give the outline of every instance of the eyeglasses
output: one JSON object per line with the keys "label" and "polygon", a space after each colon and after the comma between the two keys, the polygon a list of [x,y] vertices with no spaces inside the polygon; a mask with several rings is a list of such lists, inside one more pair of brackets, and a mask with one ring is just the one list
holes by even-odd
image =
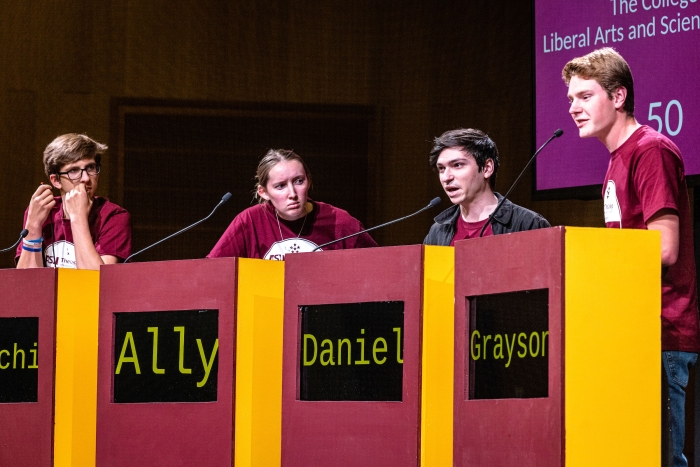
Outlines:
{"label": "eyeglasses", "polygon": [[100,165],[96,164],[89,164],[83,169],[76,167],[69,170],[65,172],[57,172],[58,176],[65,175],[72,181],[78,181],[82,179],[82,175],[83,171],[86,172],[88,176],[94,176],[100,173]]}

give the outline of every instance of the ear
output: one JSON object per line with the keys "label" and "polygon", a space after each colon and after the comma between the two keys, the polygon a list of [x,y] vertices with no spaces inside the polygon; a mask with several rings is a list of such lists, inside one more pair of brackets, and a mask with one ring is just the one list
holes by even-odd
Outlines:
{"label": "ear", "polygon": [[54,174],[49,175],[49,179],[53,187],[60,190],[61,188],[61,184],[58,175]]}
{"label": "ear", "polygon": [[269,196],[266,192],[265,188],[262,186],[258,185],[257,189],[257,193],[259,197],[267,201],[271,200],[270,199]]}
{"label": "ear", "polygon": [[495,166],[494,163],[493,159],[488,158],[490,159],[487,159],[482,170],[484,178],[488,179],[493,175]]}
{"label": "ear", "polygon": [[624,87],[619,87],[613,92],[612,99],[614,103],[616,110],[622,109],[626,100],[627,94],[627,89]]}

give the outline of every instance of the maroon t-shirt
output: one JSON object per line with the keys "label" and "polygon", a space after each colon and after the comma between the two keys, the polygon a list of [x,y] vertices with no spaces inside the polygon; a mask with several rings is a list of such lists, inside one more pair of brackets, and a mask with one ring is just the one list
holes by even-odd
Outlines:
{"label": "maroon t-shirt", "polygon": [[[101,256],[114,256],[123,260],[131,254],[131,226],[130,215],[126,210],[104,198],[94,196],[92,206],[88,218],[91,236],[97,252]],[[76,268],[76,259],[70,220],[64,219],[62,197],[55,197],[56,204],[47,217],[42,230],[44,266],[55,267]],[[22,252],[22,243],[16,250],[16,262]],[[26,225],[27,211],[25,211],[23,225]]]}
{"label": "maroon t-shirt", "polygon": [[[455,242],[461,240],[474,238],[478,238],[481,230],[488,221],[488,217],[482,221],[474,222],[466,222],[460,214],[458,217],[455,234],[449,246],[454,246]],[[492,236],[493,234],[492,226],[490,223],[487,228],[484,230],[483,237]]]}
{"label": "maroon t-shirt", "polygon": [[682,157],[676,145],[666,137],[647,126],[641,126],[616,150],[612,153],[603,188],[605,219],[607,227],[647,229],[646,223],[659,210],[667,208],[674,210],[679,215],[679,255],[675,264],[667,268],[662,268],[662,349],[693,352],[700,352],[696,275],[690,210]]}
{"label": "maroon t-shirt", "polygon": [[[306,217],[293,221],[287,221],[275,215],[275,211],[270,203],[260,204],[247,209],[237,215],[207,257],[211,258],[222,257],[240,257],[282,260],[287,253],[308,252],[325,243],[364,230],[362,224],[343,210],[325,203],[311,201],[314,208]],[[365,233],[327,246],[324,250],[361,248],[378,246],[369,234]]]}

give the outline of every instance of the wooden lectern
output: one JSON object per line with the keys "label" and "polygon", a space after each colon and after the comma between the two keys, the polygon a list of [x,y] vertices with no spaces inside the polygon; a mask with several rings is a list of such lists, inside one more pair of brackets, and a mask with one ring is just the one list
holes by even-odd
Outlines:
{"label": "wooden lectern", "polygon": [[282,303],[283,262],[228,258],[105,266],[101,270],[100,333],[97,425],[97,466],[143,466],[222,466],[241,465],[278,465],[280,448]]}
{"label": "wooden lectern", "polygon": [[454,466],[658,466],[660,462],[661,338],[660,237],[654,231],[559,227],[458,242],[455,247],[455,313]]}
{"label": "wooden lectern", "polygon": [[41,268],[36,269],[0,271],[0,295],[4,299],[0,311],[0,466],[94,466],[97,370],[98,294],[99,273],[95,271]]}
{"label": "wooden lectern", "polygon": [[453,248],[428,246],[406,246],[286,255],[282,422],[282,466],[332,465],[357,466],[375,465],[396,466],[443,465],[451,450],[451,367],[453,295]]}

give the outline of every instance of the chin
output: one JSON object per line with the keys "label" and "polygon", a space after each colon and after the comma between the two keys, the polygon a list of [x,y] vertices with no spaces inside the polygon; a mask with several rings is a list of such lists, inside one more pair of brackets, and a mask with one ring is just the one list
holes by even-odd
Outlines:
{"label": "chin", "polygon": [[282,215],[286,220],[295,221],[303,217],[303,211],[301,210],[296,210],[291,212],[289,211],[282,211],[281,213]]}
{"label": "chin", "polygon": [[600,131],[599,129],[587,123],[587,124],[580,128],[579,129],[579,136],[582,138],[586,138],[597,137],[597,135]]}
{"label": "chin", "polygon": [[450,202],[455,205],[460,205],[465,201],[465,197],[461,196],[458,197],[450,198]]}

